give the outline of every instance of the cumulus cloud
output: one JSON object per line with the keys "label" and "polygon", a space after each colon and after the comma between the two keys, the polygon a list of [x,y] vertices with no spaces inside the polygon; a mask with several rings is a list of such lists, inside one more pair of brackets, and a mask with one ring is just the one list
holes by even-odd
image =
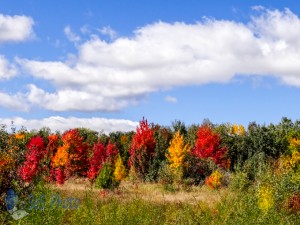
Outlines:
{"label": "cumulus cloud", "polygon": [[26,40],[34,35],[33,30],[34,20],[30,17],[17,15],[13,16],[6,15],[0,14],[0,43],[2,42],[15,41],[17,42]]}
{"label": "cumulus cloud", "polygon": [[103,41],[96,35],[92,35],[90,39],[77,46],[78,52],[76,59],[72,64],[59,61],[37,61],[19,58],[18,62],[28,73],[37,78],[49,81],[55,88],[55,92],[49,92],[33,84],[29,86],[28,98],[30,102],[50,110],[109,111],[115,111],[136,103],[148,94],[155,91],[177,86],[196,85],[201,85],[214,82],[228,83],[237,75],[254,75],[258,76],[271,75],[277,77],[286,84],[300,87],[300,21],[297,15],[287,9],[283,11],[260,9],[260,14],[254,17],[246,24],[233,21],[207,19],[194,24],[157,22],[137,29],[132,37],[120,37],[110,42]]}
{"label": "cumulus cloud", "polygon": [[10,79],[12,77],[16,75],[17,71],[15,66],[14,65],[10,65],[10,64],[6,58],[2,55],[0,55],[0,80],[6,79]]}
{"label": "cumulus cloud", "polygon": [[38,130],[44,127],[50,128],[52,132],[58,131],[62,132],[66,130],[76,128],[76,127],[81,128],[88,128],[99,132],[102,131],[107,134],[111,132],[120,131],[125,132],[130,131],[134,131],[138,125],[138,122],[128,120],[120,119],[110,119],[93,117],[91,118],[84,118],[70,117],[66,118],[64,117],[55,116],[41,119],[25,119],[20,117],[8,118],[0,118],[0,124],[3,124],[9,127],[11,125],[11,121],[13,121],[15,126],[18,128],[24,127],[29,130]]}
{"label": "cumulus cloud", "polygon": [[177,103],[177,98],[176,98],[172,96],[169,96],[169,95],[165,97],[165,101],[171,103]]}
{"label": "cumulus cloud", "polygon": [[72,31],[70,26],[66,26],[64,29],[64,32],[69,41],[74,42],[78,42],[82,39]]}
{"label": "cumulus cloud", "polygon": [[29,102],[34,104],[39,105],[46,109],[54,111],[114,111],[118,110],[123,107],[127,106],[128,102],[132,102],[133,105],[135,100],[131,99],[127,100],[126,99],[122,100],[121,98],[106,97],[102,95],[98,95],[97,92],[95,93],[87,91],[73,89],[71,88],[60,90],[56,93],[49,93],[39,88],[34,85],[29,85],[29,90],[28,98]]}

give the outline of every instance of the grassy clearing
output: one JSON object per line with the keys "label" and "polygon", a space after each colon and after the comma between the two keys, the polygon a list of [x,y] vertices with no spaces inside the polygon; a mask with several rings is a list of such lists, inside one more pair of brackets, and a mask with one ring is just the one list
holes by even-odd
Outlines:
{"label": "grassy clearing", "polygon": [[[44,210],[27,210],[31,213],[26,217],[18,221],[13,221],[8,213],[1,214],[0,220],[0,224],[110,224],[300,224],[300,217],[296,214],[290,214],[279,209],[274,208],[266,212],[262,212],[257,206],[257,200],[253,190],[250,188],[246,191],[241,192],[237,191],[230,191],[229,189],[211,190],[205,186],[193,187],[188,191],[180,190],[172,193],[164,190],[162,186],[158,184],[144,183],[137,183],[123,182],[118,189],[111,191],[101,190],[90,187],[84,180],[72,180],[59,187],[40,186],[34,191],[37,196],[45,194],[46,198]],[[56,193],[60,193],[63,200],[72,197],[80,199],[80,204],[78,209],[65,209],[61,206],[51,205],[51,196]]]}
{"label": "grassy clearing", "polygon": [[82,197],[83,193],[88,192],[92,193],[94,198],[100,201],[107,198],[116,198],[122,201],[129,201],[134,198],[138,198],[147,201],[155,203],[162,203],[166,202],[175,203],[183,202],[186,203],[195,204],[200,201],[210,206],[211,208],[221,201],[222,196],[225,196],[227,189],[213,190],[210,189],[206,186],[191,186],[188,190],[182,189],[177,190],[179,191],[168,191],[164,189],[163,185],[156,183],[134,183],[127,181],[122,182],[118,188],[114,190],[100,190],[90,186],[86,180],[71,180],[67,181],[64,185],[60,186],[52,186],[53,190],[58,190],[67,195],[80,196]]}

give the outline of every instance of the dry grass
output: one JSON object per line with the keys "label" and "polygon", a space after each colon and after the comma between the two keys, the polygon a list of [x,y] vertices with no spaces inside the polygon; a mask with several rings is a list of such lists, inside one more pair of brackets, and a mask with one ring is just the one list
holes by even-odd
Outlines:
{"label": "dry grass", "polygon": [[113,190],[109,190],[97,189],[89,183],[89,181],[85,179],[78,179],[72,180],[72,179],[67,181],[64,185],[58,186],[55,185],[51,186],[54,189],[60,191],[63,195],[77,197],[82,199],[87,192],[91,193],[94,199],[98,201],[105,201],[105,200],[113,197],[123,201],[129,201],[133,198],[141,198],[147,201],[150,201],[158,203],[169,202],[180,202],[185,203],[196,204],[202,202],[206,204],[212,208],[219,202],[220,202],[222,197],[226,195],[227,191],[228,190],[224,188],[219,190],[212,190],[205,186],[192,186],[189,191],[181,190],[174,192],[170,192],[165,190],[161,184],[153,183],[145,183],[141,182],[137,183],[133,183],[128,181],[123,181],[117,189]]}

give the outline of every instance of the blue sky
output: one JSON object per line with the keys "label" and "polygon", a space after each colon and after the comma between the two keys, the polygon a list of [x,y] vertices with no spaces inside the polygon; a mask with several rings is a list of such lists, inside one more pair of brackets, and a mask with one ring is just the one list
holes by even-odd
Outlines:
{"label": "blue sky", "polygon": [[88,127],[98,131],[108,132],[118,130],[126,131],[134,129],[143,116],[151,122],[167,125],[177,119],[188,124],[201,123],[206,117],[215,123],[231,122],[246,125],[253,120],[259,123],[278,123],[284,115],[294,120],[299,119],[300,106],[298,102],[300,95],[300,4],[295,1],[215,1],[178,0],[154,1],[139,0],[99,1],[57,1],[45,2],[34,0],[0,0],[0,104],[0,122],[9,125],[12,119],[17,126],[24,126],[30,129],[38,129],[46,125],[53,130],[63,130],[79,126]]}

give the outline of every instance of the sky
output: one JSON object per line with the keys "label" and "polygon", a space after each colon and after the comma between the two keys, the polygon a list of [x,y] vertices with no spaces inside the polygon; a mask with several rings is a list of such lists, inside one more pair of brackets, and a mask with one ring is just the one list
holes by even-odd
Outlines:
{"label": "sky", "polygon": [[17,128],[23,126],[30,130],[47,126],[53,131],[81,127],[105,132],[134,130],[144,116],[149,122],[169,126],[177,119],[188,125],[200,124],[205,118],[217,124],[227,123],[248,125],[252,121],[262,124],[279,123],[282,117],[287,117],[293,120],[299,119],[300,105],[300,2],[292,0],[262,1],[237,1],[221,0],[217,1],[181,0],[105,0],[74,1],[68,0],[53,1],[23,0],[0,0],[0,124],[5,124],[10,128],[12,120]]}

